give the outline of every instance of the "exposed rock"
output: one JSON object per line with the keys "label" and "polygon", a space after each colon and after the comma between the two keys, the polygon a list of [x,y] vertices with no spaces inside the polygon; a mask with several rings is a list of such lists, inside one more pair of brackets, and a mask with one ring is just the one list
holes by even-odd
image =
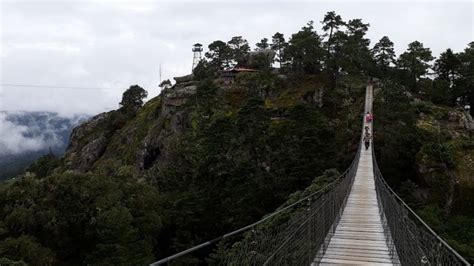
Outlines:
{"label": "exposed rock", "polygon": [[110,116],[110,112],[105,112],[91,118],[90,120],[74,128],[71,134],[69,145],[68,145],[66,153],[69,152],[74,152],[79,146],[79,142],[85,137],[89,135],[95,131],[99,125],[103,122]]}
{"label": "exposed rock", "polygon": [[324,90],[323,88],[319,88],[313,91],[310,91],[303,95],[303,100],[307,102],[319,106],[317,107],[322,107],[323,105],[323,98]]}
{"label": "exposed rock", "polygon": [[154,135],[156,134],[148,134],[144,139],[141,144],[142,148],[138,151],[137,156],[137,162],[140,170],[146,170],[150,168],[158,159],[160,159],[163,148],[163,144],[161,140],[160,134]]}
{"label": "exposed rock", "polygon": [[460,116],[459,112],[453,111],[449,111],[448,114],[448,121],[452,122],[456,122],[459,121]]}
{"label": "exposed rock", "polygon": [[102,113],[73,129],[68,147],[64,156],[64,160],[66,168],[75,171],[84,172],[90,169],[93,165],[103,154],[107,145],[107,139],[104,134],[106,126],[112,112]]}
{"label": "exposed rock", "polygon": [[174,87],[174,89],[165,94],[164,97],[163,101],[164,105],[169,106],[179,107],[186,103],[190,96],[194,95],[196,93],[197,87],[195,84],[191,85],[192,83],[187,82],[182,85],[186,84],[188,86],[181,86],[181,84],[178,85]]}
{"label": "exposed rock", "polygon": [[185,104],[197,91],[197,82],[193,81],[188,81],[177,84],[170,90],[165,91],[162,95],[162,103],[160,114],[157,120],[148,122],[153,124],[143,138],[136,153],[136,164],[139,171],[147,170],[156,165],[160,167],[170,162],[173,153],[175,149],[174,145],[178,136],[183,132],[186,127],[186,123],[189,110],[185,108],[178,108]]}
{"label": "exposed rock", "polygon": [[473,131],[474,129],[474,123],[473,119],[469,113],[460,111],[453,111],[455,110],[448,112],[447,119],[451,122],[456,123],[459,128],[464,129],[469,131]]}
{"label": "exposed rock", "polygon": [[459,125],[460,127],[469,131],[474,131],[474,123],[473,119],[469,113],[462,113],[462,114],[458,121],[459,121]]}
{"label": "exposed rock", "polygon": [[409,98],[412,99],[414,98],[412,93],[408,91],[404,91],[403,94]]}
{"label": "exposed rock", "polygon": [[193,80],[191,81],[181,82],[175,87],[184,87],[196,85],[200,82]]}
{"label": "exposed rock", "polygon": [[193,74],[189,74],[189,75],[178,77],[174,77],[174,79],[178,85],[180,83],[192,81],[194,79],[194,75]]}
{"label": "exposed rock", "polygon": [[72,167],[80,171],[85,171],[90,168],[97,159],[98,160],[105,150],[107,142],[106,137],[102,136],[89,143],[81,149],[78,159]]}

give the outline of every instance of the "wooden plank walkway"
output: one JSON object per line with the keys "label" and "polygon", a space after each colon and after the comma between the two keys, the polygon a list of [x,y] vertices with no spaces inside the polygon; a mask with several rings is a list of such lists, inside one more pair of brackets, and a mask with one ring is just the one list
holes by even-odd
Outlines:
{"label": "wooden plank walkway", "polygon": [[[375,189],[375,185],[371,147],[367,151],[362,144],[359,163],[353,186],[350,192],[344,211],[333,235],[331,236],[330,241],[325,253],[320,257],[316,257],[313,264],[325,265],[334,264],[394,265],[394,264],[389,254],[389,250],[383,228]],[[368,85],[366,95],[366,112],[372,110],[372,87]],[[369,124],[370,132],[372,133],[371,123]]]}

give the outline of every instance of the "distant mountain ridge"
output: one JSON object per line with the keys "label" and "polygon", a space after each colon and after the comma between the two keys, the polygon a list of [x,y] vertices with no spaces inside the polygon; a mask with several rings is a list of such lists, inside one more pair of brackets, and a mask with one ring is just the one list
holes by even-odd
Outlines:
{"label": "distant mountain ridge", "polygon": [[54,154],[62,155],[67,147],[72,129],[88,119],[89,115],[79,114],[68,117],[52,112],[16,112],[0,111],[0,180],[11,178],[23,172],[26,167],[42,155],[47,154],[50,148]]}

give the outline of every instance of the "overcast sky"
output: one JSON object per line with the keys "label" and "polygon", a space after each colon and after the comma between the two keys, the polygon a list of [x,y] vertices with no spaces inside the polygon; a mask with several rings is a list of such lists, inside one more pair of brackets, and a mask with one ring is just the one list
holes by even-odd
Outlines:
{"label": "overcast sky", "polygon": [[[391,2],[343,2],[339,1],[323,2],[285,2],[253,1],[241,2],[235,1],[201,1],[131,2],[119,1],[58,1],[54,2],[34,1],[2,1],[0,7],[1,21],[0,110],[15,111],[54,111],[62,114],[85,113],[92,114],[117,108],[122,92],[132,84],[137,84],[148,90],[152,97],[159,93],[159,67],[161,63],[163,80],[190,73],[192,61],[191,45],[200,41],[205,47],[214,40],[228,41],[232,36],[243,36],[253,45],[263,37],[270,38],[276,32],[282,32],[287,37],[296,32],[311,19],[317,22],[318,32],[322,34],[319,23],[327,11],[334,10],[346,20],[360,18],[371,25],[367,36],[371,39],[371,46],[385,34],[394,42],[397,54],[405,50],[408,43],[417,40],[431,48],[435,57],[448,47],[457,52],[462,51],[473,39],[473,19],[474,9],[472,1],[456,2],[452,1],[422,2],[405,1]],[[13,87],[7,84],[26,85],[82,87],[68,88]]]}

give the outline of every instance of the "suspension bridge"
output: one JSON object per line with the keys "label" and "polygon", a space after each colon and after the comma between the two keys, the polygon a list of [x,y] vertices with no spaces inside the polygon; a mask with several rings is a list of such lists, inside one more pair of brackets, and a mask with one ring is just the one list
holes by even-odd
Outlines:
{"label": "suspension bridge", "polygon": [[[347,170],[340,176],[316,191],[284,207],[254,223],[151,264],[150,265],[286,265],[332,265],[337,264],[358,265],[471,265],[433,231],[386,183],[378,167],[372,142],[369,149],[360,145],[353,161]],[[370,82],[366,88],[364,113],[372,112],[373,86]],[[363,120],[362,125],[361,143],[366,125],[368,132],[372,133],[372,124]],[[214,254],[204,260],[203,258],[210,253]],[[200,261],[194,257],[202,257]]]}

